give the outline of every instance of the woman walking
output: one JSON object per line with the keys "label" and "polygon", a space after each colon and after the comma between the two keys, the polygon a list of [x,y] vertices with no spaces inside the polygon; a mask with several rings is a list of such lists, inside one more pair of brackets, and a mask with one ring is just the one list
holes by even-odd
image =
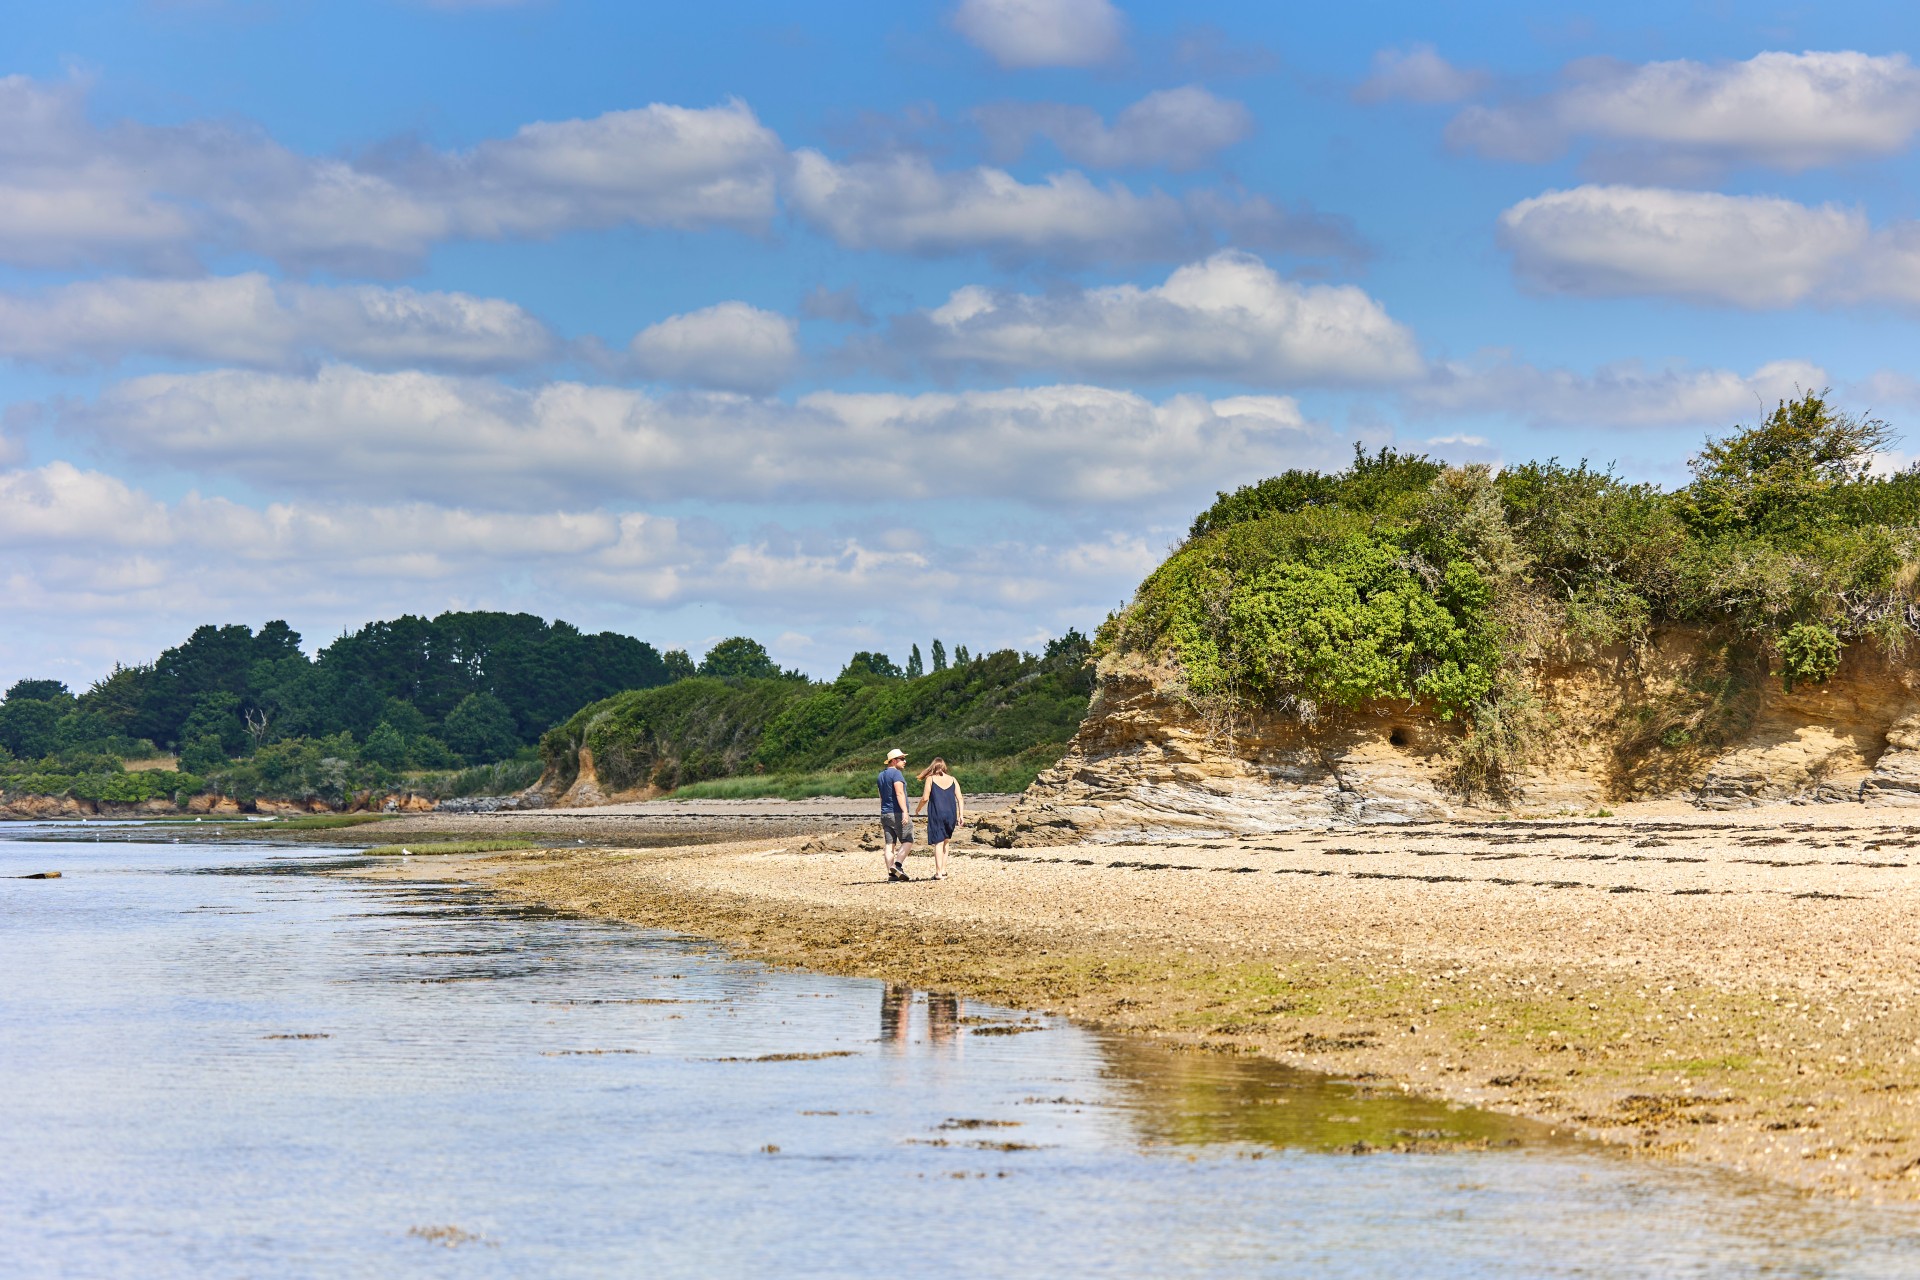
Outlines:
{"label": "woman walking", "polygon": [[918,776],[924,783],[923,793],[915,810],[916,815],[925,812],[927,816],[926,839],[935,856],[935,880],[947,879],[947,842],[964,821],[964,797],[957,779],[948,773],[944,759],[936,757]]}

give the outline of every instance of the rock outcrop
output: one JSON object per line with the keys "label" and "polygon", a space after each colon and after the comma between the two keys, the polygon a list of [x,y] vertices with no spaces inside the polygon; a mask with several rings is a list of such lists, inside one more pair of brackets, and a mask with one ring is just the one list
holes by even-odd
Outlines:
{"label": "rock outcrop", "polygon": [[1920,804],[1920,671],[1863,645],[1849,649],[1838,673],[1826,683],[1785,690],[1778,678],[1737,670],[1697,634],[1676,627],[1640,649],[1605,652],[1590,662],[1543,667],[1534,678],[1542,728],[1505,804],[1464,796],[1456,785],[1455,753],[1465,726],[1440,720],[1419,706],[1374,704],[1307,723],[1281,713],[1214,724],[1179,694],[1175,673],[1122,656],[1103,659],[1090,713],[1062,762],[1042,775],[1012,810],[980,821],[979,838],[1003,845],[1249,836],[1306,826],[1413,821],[1514,812],[1578,812],[1628,800],[1683,799],[1708,809],[1781,802]]}
{"label": "rock outcrop", "polygon": [[0,820],[44,820],[94,818],[137,818],[187,814],[222,816],[246,814],[287,817],[329,813],[341,808],[348,811],[427,812],[439,807],[433,799],[410,792],[361,792],[342,805],[332,805],[321,799],[291,800],[259,799],[244,803],[234,798],[209,794],[193,795],[181,803],[156,798],[138,802],[97,801],[68,795],[0,794]]}

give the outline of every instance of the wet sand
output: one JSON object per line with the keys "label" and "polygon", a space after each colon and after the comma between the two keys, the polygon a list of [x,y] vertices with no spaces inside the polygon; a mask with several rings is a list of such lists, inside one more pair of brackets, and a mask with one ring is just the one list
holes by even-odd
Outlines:
{"label": "wet sand", "polygon": [[[784,835],[670,848],[579,847],[485,858],[413,859],[376,875],[478,879],[520,899],[715,937],[758,959],[943,989],[1224,1053],[1258,1053],[1304,1067],[1544,1120],[1652,1158],[1702,1161],[1830,1194],[1888,1200],[1920,1200],[1920,826],[1883,811],[1799,807],[1712,816],[1668,805],[1601,819],[1460,822],[1299,832],[1250,840],[1011,849],[956,844],[952,879],[929,881],[930,858],[915,857],[913,884],[887,884],[877,855],[852,835],[810,835],[788,815]],[[432,830],[471,833],[440,818]]]}

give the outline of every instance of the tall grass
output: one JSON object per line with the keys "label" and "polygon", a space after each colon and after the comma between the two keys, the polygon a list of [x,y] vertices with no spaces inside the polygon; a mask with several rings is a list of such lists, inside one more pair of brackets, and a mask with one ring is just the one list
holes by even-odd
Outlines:
{"label": "tall grass", "polygon": [[503,838],[460,841],[450,841],[379,845],[368,848],[365,852],[367,856],[400,856],[465,855],[522,850],[536,847],[530,840],[517,838]]}
{"label": "tall grass", "polygon": [[314,815],[277,820],[271,824],[276,831],[295,830],[325,830],[351,827],[379,822],[396,815],[380,813],[351,813]]}

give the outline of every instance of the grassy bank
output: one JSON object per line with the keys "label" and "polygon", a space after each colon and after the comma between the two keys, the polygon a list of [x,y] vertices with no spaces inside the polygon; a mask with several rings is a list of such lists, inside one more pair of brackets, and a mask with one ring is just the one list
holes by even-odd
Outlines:
{"label": "grassy bank", "polygon": [[300,831],[327,830],[356,827],[380,822],[394,816],[382,813],[354,813],[350,814],[324,814],[281,819],[274,821],[273,828],[277,831]]}
{"label": "grassy bank", "polygon": [[506,852],[534,848],[533,842],[523,839],[505,838],[458,841],[431,841],[402,844],[387,844],[370,847],[364,852],[370,856],[440,856],[473,855]]}

